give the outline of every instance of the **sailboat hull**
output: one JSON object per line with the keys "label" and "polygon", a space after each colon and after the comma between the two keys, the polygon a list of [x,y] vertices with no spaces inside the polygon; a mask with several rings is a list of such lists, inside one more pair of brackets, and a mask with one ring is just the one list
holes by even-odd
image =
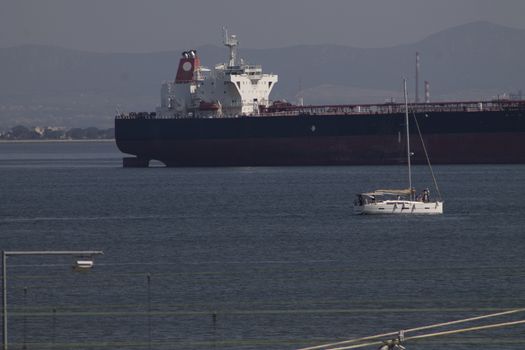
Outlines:
{"label": "sailboat hull", "polygon": [[417,201],[391,200],[386,201],[382,201],[360,205],[354,205],[354,214],[371,215],[388,215],[392,214],[409,215],[432,215],[443,214],[443,201],[425,202]]}

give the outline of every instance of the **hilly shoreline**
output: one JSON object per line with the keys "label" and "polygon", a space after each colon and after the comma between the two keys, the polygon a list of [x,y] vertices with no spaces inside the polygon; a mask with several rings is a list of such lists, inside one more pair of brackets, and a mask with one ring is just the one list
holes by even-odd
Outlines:
{"label": "hilly shoreline", "polygon": [[[421,70],[420,87],[426,79],[430,82],[431,100],[442,101],[490,99],[512,93],[517,95],[525,89],[525,30],[510,28],[486,22],[475,22],[435,33],[416,43],[383,48],[360,48],[332,45],[308,45],[269,49],[251,49],[240,45],[239,54],[248,62],[261,64],[265,71],[279,74],[279,81],[272,95],[273,99],[283,99],[293,102],[301,95],[307,104],[383,103],[387,99],[399,99],[401,76],[409,79],[409,91],[413,91],[415,51],[421,55]],[[19,46],[0,49],[0,128],[8,128],[17,125],[43,125],[67,127],[112,127],[115,111],[152,111],[159,102],[160,82],[174,78],[180,53],[188,48],[171,51],[144,54],[122,53],[94,53],[47,46]],[[225,61],[227,52],[224,47],[208,45],[196,48],[204,65],[209,66]]]}

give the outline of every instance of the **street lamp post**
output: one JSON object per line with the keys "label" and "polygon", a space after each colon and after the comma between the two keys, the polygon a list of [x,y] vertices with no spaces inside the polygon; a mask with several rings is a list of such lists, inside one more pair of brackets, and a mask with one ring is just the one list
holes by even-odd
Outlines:
{"label": "street lamp post", "polygon": [[[103,251],[2,251],[2,291],[3,301],[2,305],[3,319],[3,350],[8,350],[7,316],[7,259],[8,256],[32,256],[37,255],[41,256],[54,255],[81,257],[92,257],[96,255],[102,255]],[[93,267],[92,261],[82,260],[77,260],[75,267],[82,270],[89,269]]]}

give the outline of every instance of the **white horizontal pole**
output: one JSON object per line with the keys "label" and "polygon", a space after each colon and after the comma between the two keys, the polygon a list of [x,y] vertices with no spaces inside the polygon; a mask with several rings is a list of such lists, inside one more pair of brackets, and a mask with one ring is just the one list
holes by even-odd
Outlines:
{"label": "white horizontal pole", "polygon": [[77,255],[84,256],[99,255],[103,255],[103,251],[94,251],[88,250],[90,251],[5,251],[3,252],[5,256],[10,256],[33,255],[71,255],[75,256]]}

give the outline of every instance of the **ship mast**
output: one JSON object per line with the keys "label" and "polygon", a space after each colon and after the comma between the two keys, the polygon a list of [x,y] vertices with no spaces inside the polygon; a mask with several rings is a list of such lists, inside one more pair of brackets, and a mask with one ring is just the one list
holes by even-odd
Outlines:
{"label": "ship mast", "polygon": [[229,58],[229,62],[228,66],[231,67],[236,66],[237,58],[237,52],[238,40],[234,34],[230,35],[228,35],[228,31],[226,27],[223,27],[224,39],[224,45],[228,47],[230,51]]}
{"label": "ship mast", "polygon": [[410,148],[409,127],[409,119],[408,108],[407,85],[407,80],[405,77],[403,80],[404,93],[405,107],[405,117],[406,129],[407,151],[408,176],[410,193],[410,199],[412,200],[412,187],[411,164],[411,152]]}

